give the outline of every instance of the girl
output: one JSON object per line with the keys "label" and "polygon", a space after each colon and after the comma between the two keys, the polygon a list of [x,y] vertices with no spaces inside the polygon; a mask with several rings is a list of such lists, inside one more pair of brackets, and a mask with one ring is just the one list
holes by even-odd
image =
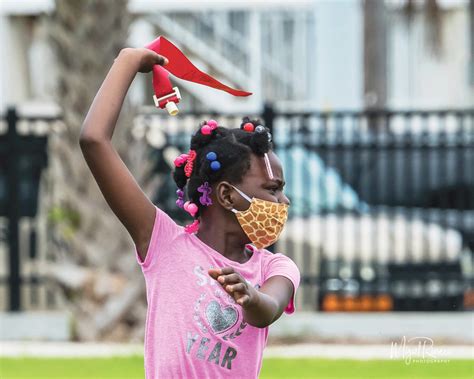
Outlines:
{"label": "girl", "polygon": [[[273,151],[269,130],[255,121],[245,119],[241,128],[227,129],[210,120],[201,124],[192,137],[189,152],[176,157],[173,177],[178,187],[178,205],[191,214],[196,220],[186,227],[179,226],[164,212],[153,204],[141,190],[111,144],[112,134],[127,91],[137,72],[150,72],[154,64],[167,65],[167,59],[145,48],[125,48],[118,55],[96,96],[82,126],[80,144],[84,157],[108,204],[126,228],[134,242],[136,259],[145,277],[148,305],[145,335],[145,372],[147,378],[256,378],[259,374],[268,333],[268,326],[278,319],[284,311],[289,314],[294,312],[294,297],[300,281],[300,273],[293,261],[281,253],[273,254],[264,248],[276,241],[286,220],[289,201],[283,192],[284,181],[281,163]],[[185,202],[185,189],[190,200]]]}

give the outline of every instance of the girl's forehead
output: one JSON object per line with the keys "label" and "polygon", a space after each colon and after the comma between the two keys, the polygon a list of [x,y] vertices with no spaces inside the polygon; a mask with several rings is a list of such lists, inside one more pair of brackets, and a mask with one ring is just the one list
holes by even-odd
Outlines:
{"label": "girl's forehead", "polygon": [[[261,181],[270,180],[268,172],[266,166],[264,158],[260,157],[255,154],[251,154],[251,164],[249,169],[246,175],[249,179],[258,179]],[[281,163],[279,159],[276,154],[269,150],[268,156],[273,173],[275,179],[283,180],[283,172]]]}

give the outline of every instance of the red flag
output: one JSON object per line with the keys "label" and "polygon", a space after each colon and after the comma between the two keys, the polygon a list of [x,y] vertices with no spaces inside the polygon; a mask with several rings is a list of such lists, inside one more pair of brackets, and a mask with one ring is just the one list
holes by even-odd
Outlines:
{"label": "red flag", "polygon": [[[157,75],[160,69],[165,69],[177,77],[182,79],[225,91],[235,96],[248,96],[253,93],[232,88],[220,82],[214,78],[198,69],[179,49],[163,36],[161,36],[145,47],[154,51],[159,54],[165,56],[169,62],[165,67],[157,66],[156,71],[154,68],[154,75]],[[163,77],[164,73],[160,73],[160,76]]]}

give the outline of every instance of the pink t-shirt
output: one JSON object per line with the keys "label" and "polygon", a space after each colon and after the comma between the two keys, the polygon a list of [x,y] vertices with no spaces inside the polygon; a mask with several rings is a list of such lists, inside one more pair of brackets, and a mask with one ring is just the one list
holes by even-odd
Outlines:
{"label": "pink t-shirt", "polygon": [[148,307],[145,327],[144,358],[146,378],[200,378],[257,378],[261,369],[263,350],[266,345],[269,327],[257,328],[243,321],[242,309],[222,287],[218,282],[208,275],[207,270],[212,267],[222,267],[231,266],[256,288],[261,287],[270,276],[281,275],[288,278],[294,286],[293,296],[284,312],[289,314],[294,312],[294,297],[300,281],[300,273],[294,262],[286,256],[279,253],[274,254],[264,249],[257,250],[252,244],[246,246],[253,251],[251,258],[243,264],[228,259],[204,243],[194,234],[189,234],[163,211],[156,206],[156,215],[151,239],[145,260],[142,262],[135,245],[135,255],[144,275]]}

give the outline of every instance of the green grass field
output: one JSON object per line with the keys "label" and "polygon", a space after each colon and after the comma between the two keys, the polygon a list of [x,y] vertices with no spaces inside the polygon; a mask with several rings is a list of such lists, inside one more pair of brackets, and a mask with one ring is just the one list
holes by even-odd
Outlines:
{"label": "green grass field", "polygon": [[[385,378],[395,379],[402,378],[441,378],[470,379],[474,378],[474,361],[466,360],[450,360],[446,362],[438,362],[412,363],[408,365],[403,360],[374,360],[368,361],[346,360],[310,359],[282,359],[270,358],[264,360],[260,378],[315,378],[319,379],[334,378],[342,379],[347,378],[365,379],[374,378],[380,379]],[[70,359],[0,358],[0,378],[4,379],[23,378],[118,378],[144,378],[143,365],[143,357],[136,357],[97,359]]]}

